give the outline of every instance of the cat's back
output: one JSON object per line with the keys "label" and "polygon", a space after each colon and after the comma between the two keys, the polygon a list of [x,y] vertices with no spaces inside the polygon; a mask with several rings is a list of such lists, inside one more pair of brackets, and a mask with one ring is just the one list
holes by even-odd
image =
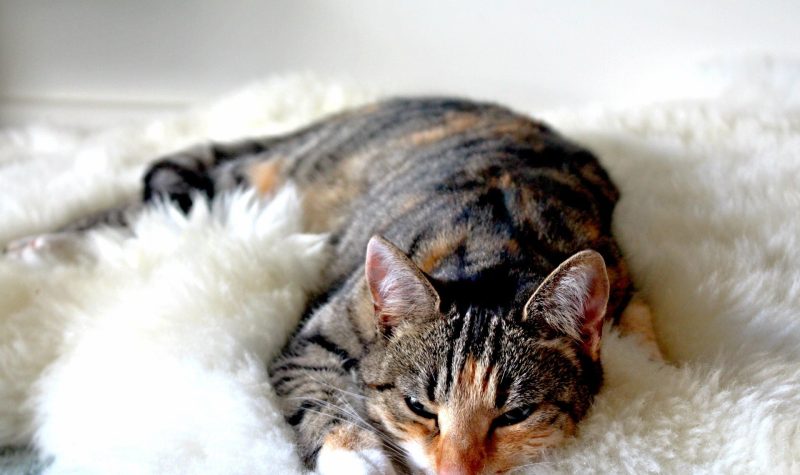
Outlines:
{"label": "cat's back", "polygon": [[275,147],[286,176],[297,183],[304,192],[309,221],[333,233],[336,258],[331,270],[331,280],[343,279],[362,265],[367,241],[373,234],[381,234],[409,254],[422,270],[443,281],[474,281],[485,279],[515,287],[544,277],[552,268],[573,253],[588,248],[599,250],[607,261],[612,282],[618,277],[621,300],[629,284],[611,230],[611,216],[619,193],[594,156],[540,122],[497,105],[450,98],[391,99],[334,116],[297,133]]}
{"label": "cat's back", "polygon": [[[397,198],[409,195],[432,194],[479,192],[494,189],[539,189],[550,197],[579,200],[582,193],[606,218],[618,197],[617,189],[592,154],[561,136],[543,123],[498,105],[461,99],[460,98],[403,98],[387,100],[335,115],[295,134],[273,147],[272,154],[283,158],[283,174],[296,182],[309,193],[309,200],[320,202],[334,200],[339,204],[356,203],[358,196],[371,195],[368,201],[375,202],[375,197],[387,209],[399,204],[409,208],[409,201]],[[335,211],[348,211],[343,207]]]}

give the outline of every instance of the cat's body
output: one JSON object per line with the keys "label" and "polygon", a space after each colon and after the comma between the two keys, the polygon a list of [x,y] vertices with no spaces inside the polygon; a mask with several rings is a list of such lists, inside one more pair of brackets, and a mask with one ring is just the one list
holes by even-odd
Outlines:
{"label": "cat's body", "polygon": [[322,292],[309,306],[303,324],[280,357],[270,365],[270,375],[290,425],[296,429],[298,448],[307,465],[326,471],[344,464],[378,472],[409,468],[438,473],[496,473],[535,461],[543,448],[558,444],[584,415],[603,380],[598,347],[603,317],[618,318],[632,293],[630,278],[611,233],[611,215],[619,193],[594,157],[541,124],[497,106],[450,99],[391,100],[341,114],[284,137],[196,148],[155,163],[145,178],[145,201],[164,195],[188,210],[193,192],[211,195],[238,185],[253,186],[267,195],[290,181],[301,191],[309,231],[330,231],[333,254]]}

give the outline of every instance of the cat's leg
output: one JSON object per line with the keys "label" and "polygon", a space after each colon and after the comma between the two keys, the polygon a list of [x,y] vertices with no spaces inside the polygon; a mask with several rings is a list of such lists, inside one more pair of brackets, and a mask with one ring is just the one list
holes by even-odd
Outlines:
{"label": "cat's leg", "polygon": [[313,313],[299,334],[295,336],[287,351],[270,366],[270,377],[275,391],[279,397],[286,420],[295,429],[298,451],[306,465],[321,474],[371,474],[392,474],[396,471],[386,449],[396,452],[392,443],[366,414],[364,399],[357,372],[358,364],[363,348],[358,336],[346,330],[349,311],[354,305],[343,304],[349,299],[342,296],[331,301]]}
{"label": "cat's leg", "polygon": [[246,140],[229,144],[202,144],[158,159],[148,168],[143,179],[142,196],[128,203],[92,214],[79,219],[50,233],[28,236],[14,240],[2,248],[3,255],[36,265],[50,260],[69,261],[91,256],[91,251],[85,238],[85,232],[101,227],[128,229],[135,218],[147,204],[158,199],[165,199],[174,203],[185,212],[191,208],[192,200],[198,193],[212,198],[216,192],[233,188],[246,180],[238,175],[240,167],[230,166],[244,157],[251,157],[266,150],[270,140]]}
{"label": "cat's leg", "polygon": [[379,438],[372,433],[354,426],[342,425],[328,433],[317,456],[316,467],[316,472],[321,475],[336,475],[345,473],[349,475],[391,475],[395,473],[391,459],[387,456]]}
{"label": "cat's leg", "polygon": [[143,180],[143,199],[137,198],[128,203],[91,214],[78,219],[49,233],[27,236],[8,243],[3,249],[4,255],[31,264],[39,264],[54,261],[72,261],[91,256],[91,250],[85,236],[86,232],[102,227],[110,227],[120,229],[128,229],[135,218],[146,204],[160,196],[175,201],[185,212],[191,206],[190,196],[198,187],[202,189],[204,185],[205,163],[214,158],[207,150],[213,150],[210,146],[193,148],[159,160],[149,168]]}
{"label": "cat's leg", "polygon": [[61,262],[75,261],[92,254],[88,251],[88,245],[79,233],[63,232],[38,235],[22,238],[12,241],[5,246],[3,252],[7,257],[33,265],[44,264],[54,260]]}
{"label": "cat's leg", "polygon": [[174,203],[184,212],[188,212],[191,208],[194,196],[201,194],[210,199],[214,196],[215,186],[208,171],[214,166],[215,158],[212,145],[199,145],[156,160],[148,169],[143,178],[142,200],[147,203],[157,200],[164,200]]}
{"label": "cat's leg", "polygon": [[627,306],[621,315],[618,324],[618,328],[623,335],[629,335],[635,337],[653,360],[663,361],[664,357],[659,347],[653,324],[652,312],[649,306],[638,294],[634,294]]}
{"label": "cat's leg", "polygon": [[272,139],[262,140],[245,140],[228,144],[208,143],[195,146],[158,159],[148,168],[143,180],[142,200],[147,203],[160,198],[174,203],[186,213],[191,208],[193,197],[200,195],[210,199],[220,192],[229,190],[239,186],[250,186],[246,163],[268,161],[267,152]]}
{"label": "cat's leg", "polygon": [[121,229],[126,229],[135,215],[139,213],[142,205],[137,201],[89,215],[49,233],[28,236],[11,241],[3,247],[3,254],[11,258],[30,264],[42,264],[54,261],[63,262],[76,261],[93,257],[93,248],[86,238],[85,233],[90,230],[101,227],[111,227]]}
{"label": "cat's leg", "polygon": [[275,362],[270,371],[274,388],[281,400],[283,411],[287,421],[295,429],[299,453],[307,466],[324,475],[344,473],[369,475],[394,474],[392,461],[385,451],[383,442],[385,438],[365,415],[363,398],[353,376],[340,357],[330,350],[340,353],[341,347],[329,337],[300,336],[295,338],[290,352]]}
{"label": "cat's leg", "polygon": [[362,398],[352,381],[352,377],[341,369],[340,365],[323,354],[326,350],[315,347],[317,343],[308,343],[308,350],[283,359],[273,366],[272,377],[276,391],[281,398],[287,422],[296,429],[298,449],[306,465],[324,475],[341,473],[370,475],[393,474],[394,470],[391,459],[384,449],[384,437],[364,415]]}

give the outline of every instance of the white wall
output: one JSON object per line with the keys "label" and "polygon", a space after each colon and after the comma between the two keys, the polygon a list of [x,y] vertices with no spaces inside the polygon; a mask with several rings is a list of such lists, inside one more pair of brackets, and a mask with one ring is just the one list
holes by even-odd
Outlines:
{"label": "white wall", "polygon": [[0,121],[9,122],[40,118],[43,113],[67,115],[94,108],[140,116],[215,95],[273,73],[306,70],[373,83],[392,90],[459,93],[542,107],[598,102],[629,102],[666,97],[683,84],[692,82],[694,68],[702,58],[760,53],[800,58],[800,0],[728,1],[724,0],[618,1],[461,1],[293,0],[268,2],[197,0],[0,0]]}

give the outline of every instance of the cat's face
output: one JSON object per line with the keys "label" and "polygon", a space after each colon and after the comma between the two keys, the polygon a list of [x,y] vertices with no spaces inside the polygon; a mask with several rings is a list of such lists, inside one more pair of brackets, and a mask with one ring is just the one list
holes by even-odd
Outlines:
{"label": "cat's face", "polygon": [[[369,262],[367,271],[379,324],[386,335],[362,361],[362,374],[367,390],[367,405],[370,416],[379,422],[396,445],[407,453],[409,464],[428,473],[482,474],[504,472],[536,462],[547,448],[556,446],[575,432],[577,422],[583,417],[600,385],[599,333],[607,295],[607,282],[599,255],[578,254],[550,275],[518,315],[500,315],[474,308],[460,312],[450,309],[443,313],[434,289],[403,255],[389,249],[388,259]],[[567,314],[580,312],[580,318]],[[401,294],[414,297],[407,301]]]}

